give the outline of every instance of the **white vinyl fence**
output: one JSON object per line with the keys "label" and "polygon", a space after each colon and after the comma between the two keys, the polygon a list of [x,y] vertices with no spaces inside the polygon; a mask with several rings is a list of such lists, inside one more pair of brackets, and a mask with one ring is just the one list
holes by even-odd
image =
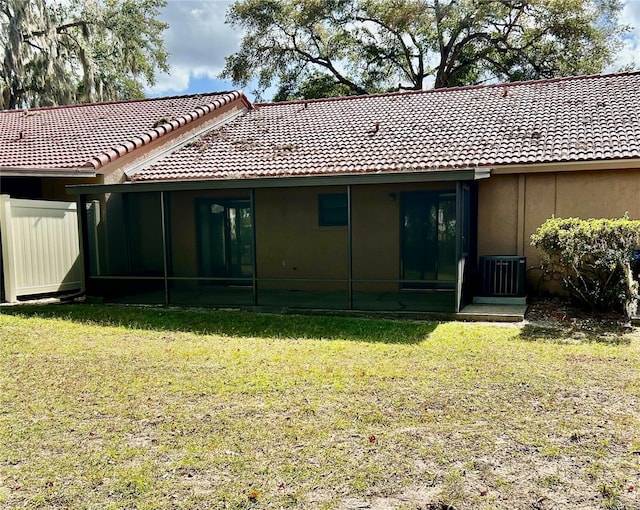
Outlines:
{"label": "white vinyl fence", "polygon": [[83,289],[83,271],[79,248],[77,208],[75,203],[16,199],[0,194],[0,241],[2,245],[2,261],[5,300],[11,302],[22,296],[33,295],[59,291],[78,290]]}

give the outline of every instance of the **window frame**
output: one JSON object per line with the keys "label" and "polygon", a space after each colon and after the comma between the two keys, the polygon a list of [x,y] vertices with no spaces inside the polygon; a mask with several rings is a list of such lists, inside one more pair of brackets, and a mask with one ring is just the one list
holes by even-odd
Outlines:
{"label": "window frame", "polygon": [[[318,225],[321,227],[344,227],[348,226],[348,194],[345,192],[341,193],[318,193]],[[336,200],[339,196],[339,199],[344,201],[344,204],[340,204],[337,206],[326,203],[332,200]],[[335,218],[338,210],[340,216],[337,220]]]}

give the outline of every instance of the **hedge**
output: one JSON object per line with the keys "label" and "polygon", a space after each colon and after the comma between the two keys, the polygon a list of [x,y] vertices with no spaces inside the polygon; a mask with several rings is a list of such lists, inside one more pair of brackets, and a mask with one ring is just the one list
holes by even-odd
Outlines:
{"label": "hedge", "polygon": [[623,311],[630,317],[637,313],[640,296],[638,282],[635,278],[633,269],[640,254],[640,220],[630,220],[627,215],[618,219],[606,219],[552,218],[546,221],[531,237],[532,245],[543,251],[543,265],[561,273],[563,282],[571,296],[581,303],[591,309],[608,311],[612,310]]}

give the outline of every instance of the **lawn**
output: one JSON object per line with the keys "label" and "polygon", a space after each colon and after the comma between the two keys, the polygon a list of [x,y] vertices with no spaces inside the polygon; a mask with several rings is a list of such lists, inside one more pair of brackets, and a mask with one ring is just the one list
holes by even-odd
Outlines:
{"label": "lawn", "polygon": [[606,342],[564,338],[552,329],[484,324],[405,322],[352,318],[289,316],[85,305],[4,308],[0,320],[0,508],[412,509],[524,509],[579,508],[640,509],[640,339],[636,333],[609,335]]}

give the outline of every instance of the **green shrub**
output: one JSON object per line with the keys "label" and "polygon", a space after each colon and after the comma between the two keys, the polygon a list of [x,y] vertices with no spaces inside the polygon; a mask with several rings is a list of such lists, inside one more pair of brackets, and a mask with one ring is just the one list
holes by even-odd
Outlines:
{"label": "green shrub", "polygon": [[635,250],[640,249],[640,220],[630,220],[627,215],[619,219],[593,219],[585,220],[577,218],[562,219],[553,217],[545,222],[531,237],[532,245],[543,251],[543,265],[554,268],[562,274],[564,283],[570,295],[590,309],[624,311],[629,317],[637,313],[639,295],[638,284],[634,277],[632,268]]}

